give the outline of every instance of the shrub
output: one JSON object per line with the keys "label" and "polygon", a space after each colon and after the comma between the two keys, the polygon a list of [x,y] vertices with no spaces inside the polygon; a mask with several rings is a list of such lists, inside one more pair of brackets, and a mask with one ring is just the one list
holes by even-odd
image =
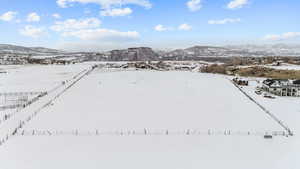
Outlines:
{"label": "shrub", "polygon": [[201,72],[208,73],[213,73],[226,74],[226,67],[228,66],[224,65],[212,64],[213,65],[209,65],[201,68]]}

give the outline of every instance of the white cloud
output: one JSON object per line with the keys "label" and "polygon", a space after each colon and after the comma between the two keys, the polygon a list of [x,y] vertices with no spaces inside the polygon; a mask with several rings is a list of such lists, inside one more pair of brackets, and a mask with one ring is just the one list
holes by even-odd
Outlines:
{"label": "white cloud", "polygon": [[77,41],[71,40],[73,41],[63,41],[56,44],[57,45],[56,49],[61,49],[65,51],[80,52],[95,52],[112,50],[116,49],[127,48],[134,46],[140,46],[141,44],[135,42],[137,41],[124,41],[121,43],[117,41],[112,42],[106,41],[100,40],[102,41],[84,41],[84,43]]}
{"label": "white cloud", "polygon": [[271,35],[267,35],[262,39],[265,40],[280,40],[281,38],[281,36],[280,35],[270,34]]}
{"label": "white cloud", "polygon": [[40,17],[37,13],[33,12],[33,13],[28,14],[27,18],[27,22],[39,22],[40,21]]}
{"label": "white cloud", "polygon": [[101,21],[99,19],[95,18],[88,18],[86,19],[78,19],[80,20],[74,19],[68,19],[64,21],[56,21],[54,25],[50,27],[51,30],[59,32],[64,32],[68,31],[84,29],[97,28],[101,25]]}
{"label": "white cloud", "polygon": [[178,29],[181,30],[188,31],[192,29],[192,26],[191,26],[187,24],[182,24],[180,25],[179,25]]}
{"label": "white cloud", "polygon": [[30,37],[34,38],[38,38],[46,34],[46,30],[45,32],[44,28],[39,27],[35,27],[31,25],[28,25],[23,28],[24,29],[19,30],[19,31],[21,35]]}
{"label": "white cloud", "polygon": [[114,17],[119,16],[126,16],[131,14],[132,12],[133,11],[129,8],[116,8],[114,9],[106,9],[100,12],[101,15],[104,16],[110,16]]}
{"label": "white cloud", "polygon": [[226,19],[218,20],[210,20],[209,19],[208,24],[224,24],[233,23],[237,23],[241,21],[241,19],[237,18],[236,19],[230,18],[224,18]]}
{"label": "white cloud", "polygon": [[300,32],[289,32],[282,34],[282,36],[284,39],[288,39],[298,37],[300,36]]}
{"label": "white cloud", "polygon": [[267,35],[262,39],[265,40],[274,40],[272,41],[283,40],[291,39],[295,38],[300,37],[300,32],[286,32],[288,33],[278,34],[271,34]]}
{"label": "white cloud", "polygon": [[200,10],[202,7],[202,3],[201,5],[202,1],[203,0],[191,0],[186,3],[186,4],[190,11],[194,12]]}
{"label": "white cloud", "polygon": [[[172,27],[165,27],[164,25],[158,24],[160,25],[156,25],[154,28],[154,30],[160,32],[168,31],[177,30]],[[179,25],[177,29],[179,30],[188,31],[192,29],[192,28],[193,27],[188,24],[184,23],[184,24]]]}
{"label": "white cloud", "polygon": [[228,3],[227,8],[232,9],[236,9],[244,7],[247,3],[248,5],[248,0],[232,0],[232,1]]}
{"label": "white cloud", "polygon": [[95,41],[99,40],[114,41],[116,42],[121,41],[126,41],[130,40],[137,39],[140,37],[139,33],[135,31],[129,31],[125,32],[114,30],[102,28],[99,28],[101,24],[100,20],[96,18],[88,18],[84,19],[68,19],[64,21],[58,21],[52,26],[49,28],[57,32],[61,32],[61,35],[65,37],[73,37],[78,38],[82,40],[90,40]]}
{"label": "white cloud", "polygon": [[154,28],[155,31],[157,31],[161,32],[169,30],[170,29],[160,24],[158,26],[157,24]]}
{"label": "white cloud", "polygon": [[60,7],[65,8],[70,6],[74,3],[80,3],[84,4],[91,3],[99,4],[103,9],[105,9],[113,7],[119,7],[124,5],[128,5],[129,4],[142,6],[146,8],[151,8],[152,6],[152,4],[147,0],[57,0],[56,2]]}
{"label": "white cloud", "polygon": [[140,35],[139,34],[138,32],[134,31],[123,32],[114,30],[104,29],[84,29],[82,30],[66,32],[63,33],[63,36],[68,37],[74,37],[78,38],[82,40],[101,40],[116,41],[120,41],[124,40],[125,41],[134,39],[138,39]]}
{"label": "white cloud", "polygon": [[53,13],[55,14],[52,14],[52,18],[53,17],[56,19],[60,19],[61,17],[61,15],[57,13]]}
{"label": "white cloud", "polygon": [[17,12],[13,11],[9,11],[1,15],[0,16],[0,20],[4,21],[8,21],[6,22],[14,20],[17,14]]}

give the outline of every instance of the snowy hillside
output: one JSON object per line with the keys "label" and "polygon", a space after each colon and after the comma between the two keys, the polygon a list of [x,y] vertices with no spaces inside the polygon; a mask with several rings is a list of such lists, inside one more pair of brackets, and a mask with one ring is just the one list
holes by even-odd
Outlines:
{"label": "snowy hillside", "polygon": [[63,52],[55,49],[51,49],[42,47],[27,47],[12,45],[4,44],[0,44],[0,54],[3,53],[20,54],[46,54],[53,53],[53,54],[57,53],[61,53]]}

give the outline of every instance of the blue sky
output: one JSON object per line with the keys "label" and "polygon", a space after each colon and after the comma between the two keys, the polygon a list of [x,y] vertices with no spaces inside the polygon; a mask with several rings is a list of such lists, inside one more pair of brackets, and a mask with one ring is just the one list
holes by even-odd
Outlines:
{"label": "blue sky", "polygon": [[116,48],[124,48],[132,46],[149,46],[155,48],[182,48],[194,45],[215,45],[238,44],[254,44],[287,43],[299,44],[300,40],[300,0],[294,0],[175,0],[25,0],[1,0],[0,3],[0,43],[13,44],[28,46],[41,46],[73,50],[108,50]]}

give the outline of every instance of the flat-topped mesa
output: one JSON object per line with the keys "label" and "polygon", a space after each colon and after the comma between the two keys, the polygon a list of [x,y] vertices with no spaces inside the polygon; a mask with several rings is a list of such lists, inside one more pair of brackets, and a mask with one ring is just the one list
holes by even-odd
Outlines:
{"label": "flat-topped mesa", "polygon": [[149,61],[158,60],[158,54],[155,53],[151,48],[147,47],[137,47],[133,48],[130,48],[122,50],[112,50],[110,53],[110,57],[109,57],[111,61]]}

